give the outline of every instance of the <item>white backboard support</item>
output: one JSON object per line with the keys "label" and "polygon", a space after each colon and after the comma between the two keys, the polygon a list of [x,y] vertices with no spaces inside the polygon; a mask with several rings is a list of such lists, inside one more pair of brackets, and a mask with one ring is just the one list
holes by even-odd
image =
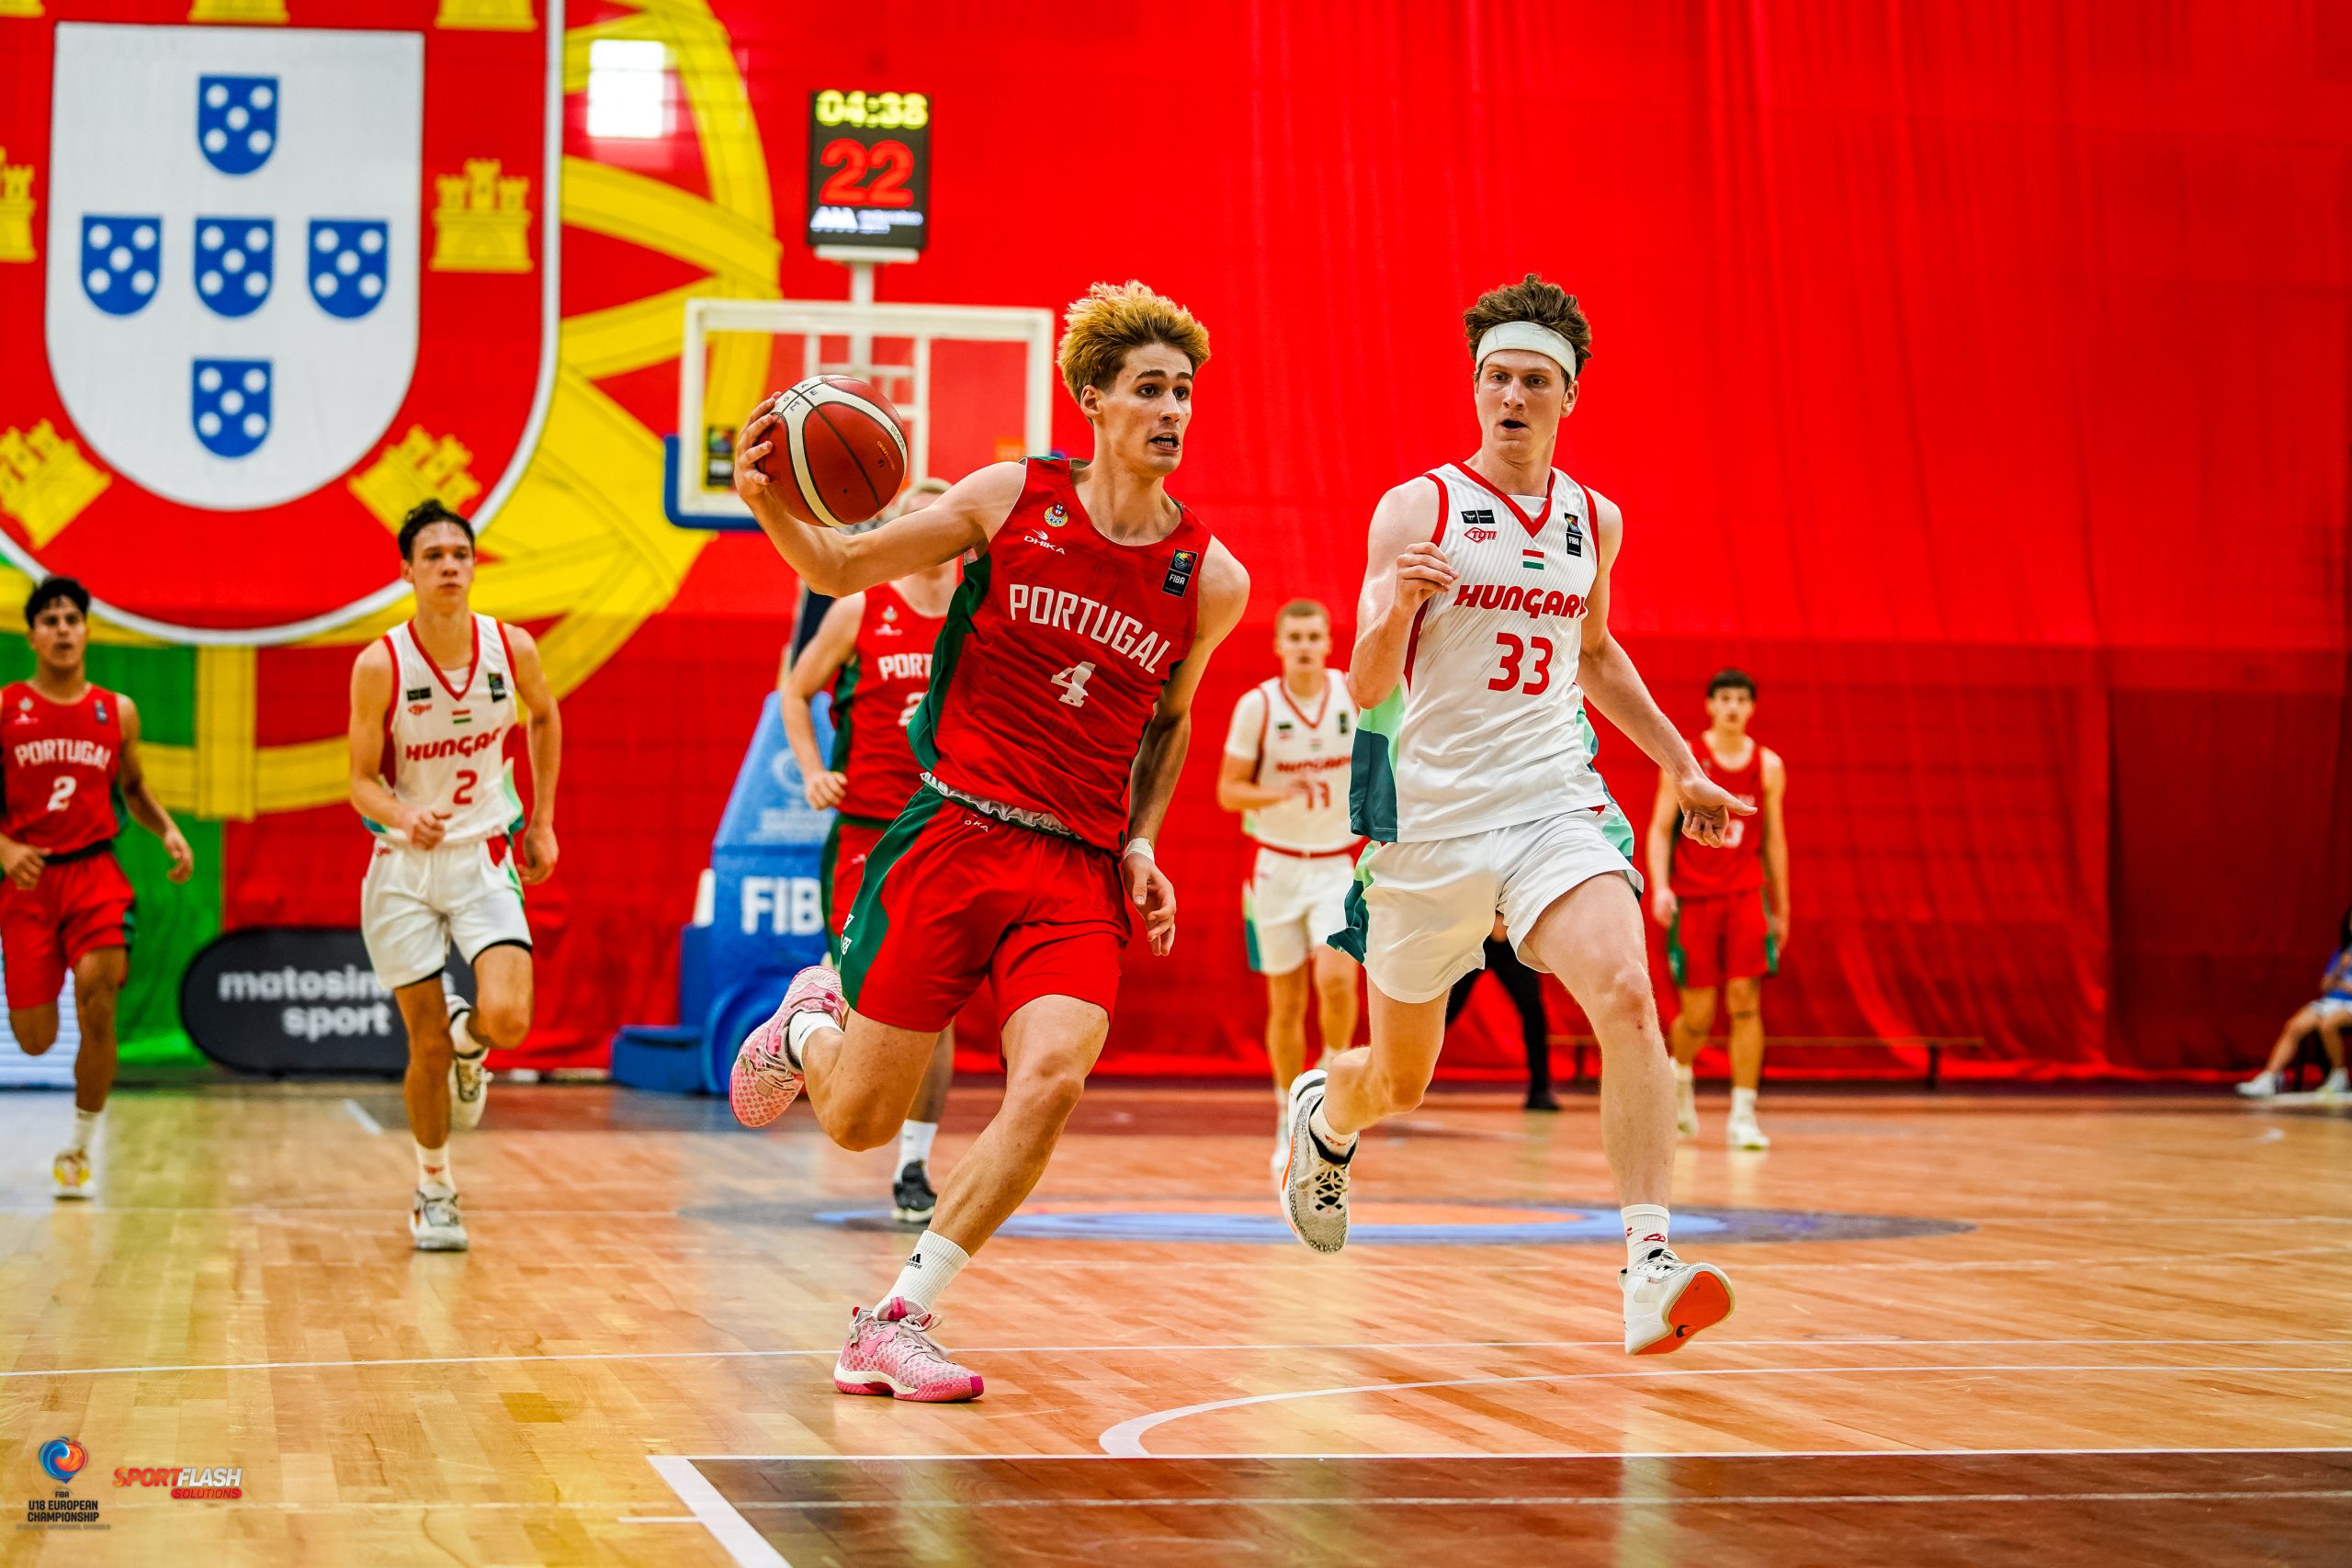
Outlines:
{"label": "white backboard support", "polygon": [[772,391],[811,375],[845,374],[873,382],[898,409],[908,429],[911,481],[934,477],[952,482],[988,461],[1046,452],[1051,442],[1050,402],[1054,380],[1054,316],[1044,309],[829,301],[693,298],[684,302],[677,450],[669,510],[677,520],[709,519],[714,526],[748,518],[749,512],[726,481],[724,457],[749,408],[713,408],[708,401],[713,340],[730,333],[768,337]]}

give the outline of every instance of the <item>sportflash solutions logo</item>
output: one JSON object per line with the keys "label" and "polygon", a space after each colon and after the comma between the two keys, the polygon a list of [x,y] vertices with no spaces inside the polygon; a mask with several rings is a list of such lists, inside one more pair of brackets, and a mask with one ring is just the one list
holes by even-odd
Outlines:
{"label": "sportflash solutions logo", "polygon": [[174,1499],[237,1499],[242,1497],[243,1467],[124,1467],[113,1471],[114,1486],[168,1487]]}

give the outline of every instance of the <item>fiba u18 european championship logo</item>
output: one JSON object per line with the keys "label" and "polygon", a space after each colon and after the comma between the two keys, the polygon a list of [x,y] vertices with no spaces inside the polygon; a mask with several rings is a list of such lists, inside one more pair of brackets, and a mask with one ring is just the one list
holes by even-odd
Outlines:
{"label": "fiba u18 european championship logo", "polygon": [[[576,686],[667,601],[707,537],[660,523],[660,434],[599,383],[676,360],[684,294],[774,297],[778,259],[766,164],[726,31],[701,0],[616,0],[569,34],[559,0],[90,0],[63,21],[38,0],[0,3],[0,570],[80,576],[96,597],[98,635],[197,646],[204,749],[158,748],[153,770],[174,803],[231,818],[337,800],[344,785],[334,715],[307,741],[257,746],[243,721],[272,646],[361,645],[409,613],[390,531],[416,502],[434,496],[473,515],[484,537],[476,607],[536,626],[558,692]],[[576,124],[567,155],[564,101],[585,87],[591,41],[607,38],[663,44],[703,164],[701,191],[600,164]],[[562,318],[560,261],[567,228],[596,236],[594,303]],[[750,406],[766,367],[749,343],[715,351],[711,395]]]}

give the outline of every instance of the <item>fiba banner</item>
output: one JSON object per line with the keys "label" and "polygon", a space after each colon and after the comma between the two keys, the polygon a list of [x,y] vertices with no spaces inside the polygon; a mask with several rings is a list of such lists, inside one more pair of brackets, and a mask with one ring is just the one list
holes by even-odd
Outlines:
{"label": "fiba banner", "polygon": [[[0,267],[0,320],[40,323],[46,355],[12,375],[0,423],[30,433],[46,451],[43,505],[13,507],[0,550],[27,573],[69,572],[90,585],[103,615],[149,635],[196,643],[278,643],[343,624],[402,597],[385,529],[435,491],[487,523],[514,484],[547,408],[555,347],[548,59],[561,34],[385,26],[417,7],[365,4],[304,9],[302,27],[146,26],[163,7],[128,3],[75,7],[77,19],[9,32],[10,48],[46,48],[48,92],[11,96],[0,109],[0,144],[46,194],[40,265]],[[238,548],[220,548],[221,515],[236,517]],[[299,562],[301,570],[255,570],[254,561]],[[433,479],[456,468],[467,476],[454,490]]]}

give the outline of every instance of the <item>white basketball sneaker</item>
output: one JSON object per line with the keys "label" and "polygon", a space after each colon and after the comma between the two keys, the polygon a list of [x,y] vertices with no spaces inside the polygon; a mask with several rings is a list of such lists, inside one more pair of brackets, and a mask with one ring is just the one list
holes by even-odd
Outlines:
{"label": "white basketball sneaker", "polygon": [[1347,1155],[1334,1157],[1312,1131],[1311,1117],[1323,1102],[1327,1073],[1319,1067],[1299,1075],[1290,1089],[1291,1141],[1279,1182],[1285,1220],[1300,1240],[1319,1252],[1334,1253],[1344,1247],[1348,1226],[1348,1196],[1352,1145]]}
{"label": "white basketball sneaker", "polygon": [[415,1190],[410,1222],[414,1248],[421,1251],[465,1251],[469,1244],[458,1210],[457,1193],[446,1185],[436,1182]]}
{"label": "white basketball sneaker", "polygon": [[1695,1070],[1691,1066],[1678,1063],[1675,1067],[1677,1082],[1677,1134],[1681,1139],[1694,1138],[1698,1134],[1699,1127],[1695,1099]]}
{"label": "white basketball sneaker", "polygon": [[1735,1112],[1726,1122],[1726,1137],[1729,1147],[1737,1150],[1762,1150],[1770,1148],[1770,1139],[1761,1130],[1752,1107],[1743,1112]]}
{"label": "white basketball sneaker", "polygon": [[466,1026],[473,1011],[471,1005],[444,977],[450,1030],[455,1049],[449,1080],[451,1126],[463,1131],[478,1127],[485,1107],[490,1075],[485,1067],[487,1046],[473,1039]]}
{"label": "white basketball sneaker", "polygon": [[2321,1085],[2317,1092],[2320,1096],[2330,1099],[2338,1099],[2352,1093],[2352,1078],[2348,1078],[2346,1067],[2338,1067],[2332,1070]]}
{"label": "white basketball sneaker", "polygon": [[94,1194],[96,1186],[95,1164],[86,1149],[68,1149],[57,1155],[51,1164],[55,1197],[67,1200],[86,1200]]}
{"label": "white basketball sneaker", "polygon": [[1694,1335],[1724,1320],[1734,1309],[1734,1297],[1726,1274],[1714,1265],[1681,1261],[1669,1247],[1658,1247],[1639,1263],[1621,1270],[1620,1280],[1624,1298],[1625,1353],[1635,1355],[1670,1354]]}
{"label": "white basketball sneaker", "polygon": [[2279,1091],[2278,1075],[2267,1070],[2235,1085],[2235,1092],[2243,1097],[2266,1100],[2275,1098]]}

